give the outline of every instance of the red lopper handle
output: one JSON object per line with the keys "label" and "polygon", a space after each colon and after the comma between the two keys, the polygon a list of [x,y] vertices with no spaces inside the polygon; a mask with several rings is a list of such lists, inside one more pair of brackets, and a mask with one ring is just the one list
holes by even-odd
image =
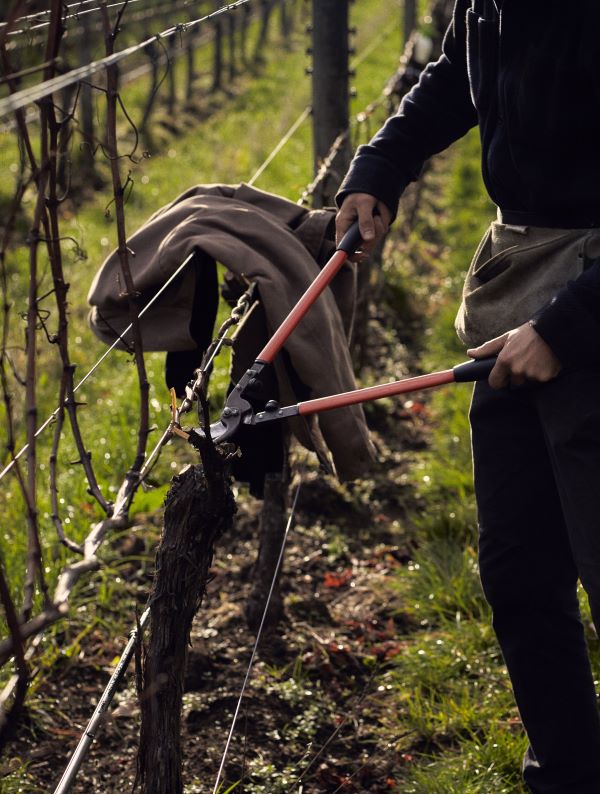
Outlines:
{"label": "red lopper handle", "polygon": [[271,363],[276,355],[281,349],[293,331],[319,296],[332,280],[350,255],[358,246],[361,240],[357,222],[355,222],[345,234],[336,251],[281,324],[270,340],[257,357],[257,362]]}
{"label": "red lopper handle", "polygon": [[451,369],[408,378],[393,382],[302,402],[298,404],[298,414],[305,415],[370,401],[423,389],[431,388],[454,382],[470,382],[487,379],[496,361],[496,356],[483,359],[468,361]]}

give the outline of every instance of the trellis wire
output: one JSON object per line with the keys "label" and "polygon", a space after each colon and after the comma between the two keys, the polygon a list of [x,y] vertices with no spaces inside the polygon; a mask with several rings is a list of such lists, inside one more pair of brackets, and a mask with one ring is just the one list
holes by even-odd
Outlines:
{"label": "trellis wire", "polygon": [[[32,20],[37,20],[41,17],[50,15],[50,9],[44,9],[34,13],[18,17],[15,18],[14,23]],[[69,11],[74,8],[85,6],[98,2],[98,0],[77,0],[79,1],[65,5],[65,9]],[[0,27],[6,27],[8,23],[4,21],[0,22]]]}
{"label": "trellis wire", "polygon": [[160,40],[169,38],[177,33],[184,32],[200,24],[236,9],[253,1],[251,0],[236,0],[236,2],[228,4],[200,18],[172,26],[169,28],[125,49],[82,66],[43,82],[37,86],[24,89],[0,100],[0,117],[20,109],[29,104],[39,101],[55,92],[60,91],[94,74],[100,70],[114,65]]}
{"label": "trellis wire", "polygon": [[227,756],[244,695],[250,676],[270,604],[271,599],[280,569],[287,540],[294,518],[296,508],[303,481],[304,465],[299,472],[299,480],[292,503],[284,533],[279,554],[257,634],[234,714],[214,786],[212,794],[217,794]]}
{"label": "trellis wire", "polygon": [[[7,37],[30,33],[50,25],[50,21],[44,21],[27,27],[15,30],[11,30],[6,33]],[[90,9],[85,9],[80,12],[73,13],[62,17],[62,22],[72,19],[77,19],[85,15],[98,12],[102,10],[102,6],[98,6]],[[111,9],[130,5],[132,3],[139,2],[142,0],[121,0],[118,2],[106,4],[106,9]]]}
{"label": "trellis wire", "polygon": [[[204,0],[179,0],[175,2],[153,6],[128,14],[127,20],[129,24],[150,21],[163,16],[167,13],[172,14],[179,11],[189,10],[192,5],[200,4]],[[21,38],[11,41],[11,47],[17,50],[32,46],[40,43],[44,40],[32,34],[34,28],[25,28],[18,33]],[[86,27],[82,25],[74,25],[68,28],[69,39],[86,33]],[[102,6],[96,6],[87,13],[102,11]],[[85,12],[73,14],[70,18],[77,19]],[[101,29],[102,23],[98,24],[95,29]],[[8,39],[11,34],[5,34]],[[98,0],[91,0],[97,3]],[[128,4],[134,0],[129,0]],[[111,7],[115,7],[114,3]]]}
{"label": "trellis wire", "polygon": [[300,115],[280,140],[265,160],[250,179],[247,184],[252,186],[262,174],[278,154],[289,141],[304,122],[312,113],[312,106],[307,106]]}
{"label": "trellis wire", "polygon": [[349,130],[345,130],[337,136],[328,153],[323,159],[318,171],[312,182],[305,188],[297,202],[300,205],[306,204],[309,197],[313,195],[317,188],[327,176],[331,173],[334,160],[342,148],[349,136]]}
{"label": "trellis wire", "polygon": [[117,687],[124,675],[135,650],[139,635],[142,633],[150,617],[150,607],[147,607],[142,614],[137,625],[131,631],[129,640],[94,711],[62,776],[53,794],[67,794],[82,764],[88,749],[95,739],[96,731],[109,707]]}
{"label": "trellis wire", "polygon": [[352,68],[356,69],[361,64],[371,55],[371,53],[395,31],[395,27],[391,26],[382,32],[380,35],[374,36],[370,43],[352,60]]}

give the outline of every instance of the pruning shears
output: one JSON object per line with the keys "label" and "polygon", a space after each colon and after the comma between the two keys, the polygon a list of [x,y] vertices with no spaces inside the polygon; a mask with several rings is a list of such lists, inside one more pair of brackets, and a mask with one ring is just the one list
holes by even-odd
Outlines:
{"label": "pruning shears", "polygon": [[[303,416],[454,382],[470,382],[487,379],[496,361],[495,357],[467,361],[447,370],[427,374],[329,396],[314,399],[283,407],[275,400],[267,401],[262,411],[256,411],[250,401],[252,393],[260,383],[260,375],[272,362],[298,324],[354,251],[360,246],[361,240],[358,224],[356,221],[346,233],[332,256],[284,320],[250,367],[229,394],[219,420],[210,425],[210,436],[215,443],[220,443],[233,439],[242,425],[252,426],[296,416]],[[205,436],[205,429],[199,428],[189,433],[189,441],[193,444],[196,436]]]}

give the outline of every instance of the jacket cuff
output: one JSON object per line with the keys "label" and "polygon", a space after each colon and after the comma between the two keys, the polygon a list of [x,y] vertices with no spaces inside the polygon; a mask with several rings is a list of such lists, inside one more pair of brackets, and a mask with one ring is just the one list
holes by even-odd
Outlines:
{"label": "jacket cuff", "polygon": [[339,208],[350,193],[366,193],[373,196],[386,205],[390,211],[394,221],[398,211],[398,205],[400,197],[409,183],[414,181],[414,177],[407,174],[403,174],[386,159],[381,157],[370,145],[364,145],[359,148],[347,174],[335,198],[336,203]]}
{"label": "jacket cuff", "polygon": [[555,296],[531,321],[532,326],[553,351],[563,366],[581,366],[600,361],[600,325],[586,307],[575,296],[569,285]]}

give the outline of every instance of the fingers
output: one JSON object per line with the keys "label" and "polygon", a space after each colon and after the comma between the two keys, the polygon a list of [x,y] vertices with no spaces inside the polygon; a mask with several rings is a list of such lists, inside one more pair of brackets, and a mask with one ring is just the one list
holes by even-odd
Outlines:
{"label": "fingers", "polygon": [[356,205],[360,233],[364,244],[367,245],[376,239],[376,230],[375,221],[373,214],[376,204],[375,202],[361,202]]}
{"label": "fingers", "polygon": [[490,388],[497,389],[520,386],[527,382],[527,378],[524,374],[514,371],[510,364],[499,358],[491,372],[488,381]]}
{"label": "fingers", "polygon": [[550,348],[528,322],[507,333],[468,351],[472,357],[477,358],[498,354],[497,361],[489,377],[489,385],[495,389],[522,385],[528,381],[545,382],[554,378],[560,373],[561,363]]}
{"label": "fingers", "polygon": [[358,210],[356,206],[355,196],[351,194],[344,202],[336,217],[336,245],[338,245],[350,227],[356,220],[358,216]]}
{"label": "fingers", "polygon": [[[470,357],[477,359],[489,357],[498,354],[504,348],[509,334],[507,333],[486,342],[478,347],[468,349],[467,352]],[[511,368],[499,357],[490,374],[488,382],[491,387],[497,389],[507,387],[511,382]]]}
{"label": "fingers", "polygon": [[[507,350],[503,347],[498,356],[496,363],[493,368],[488,379],[488,383],[492,388],[497,389],[520,386],[526,383],[529,379],[527,374],[519,361],[514,361],[511,355],[507,353]],[[491,340],[495,342],[498,340]]]}
{"label": "fingers", "polygon": [[497,354],[504,348],[508,338],[508,333],[506,333],[489,341],[477,347],[468,349],[466,353],[474,359],[485,358]]}
{"label": "fingers", "polygon": [[392,217],[390,210],[384,202],[378,201],[376,206],[378,214],[382,222],[386,234],[389,229],[391,223]]}
{"label": "fingers", "polygon": [[508,332],[477,347],[468,349],[468,355],[476,359],[484,358],[498,354],[498,359],[492,370],[488,379],[488,383],[492,388],[497,389],[504,388],[510,385],[519,385],[525,381],[525,377],[514,372],[511,366],[501,354],[508,340],[509,334]]}
{"label": "fingers", "polygon": [[385,223],[383,219],[380,215],[376,215],[373,219],[374,231],[374,237],[377,241],[383,238],[388,231],[388,227]]}
{"label": "fingers", "polygon": [[336,218],[336,245],[340,242],[343,236],[353,223],[358,220],[361,237],[363,242],[362,249],[367,251],[372,249],[384,236],[388,230],[391,218],[391,214],[386,205],[379,201],[372,195],[364,193],[358,193],[347,196]]}

